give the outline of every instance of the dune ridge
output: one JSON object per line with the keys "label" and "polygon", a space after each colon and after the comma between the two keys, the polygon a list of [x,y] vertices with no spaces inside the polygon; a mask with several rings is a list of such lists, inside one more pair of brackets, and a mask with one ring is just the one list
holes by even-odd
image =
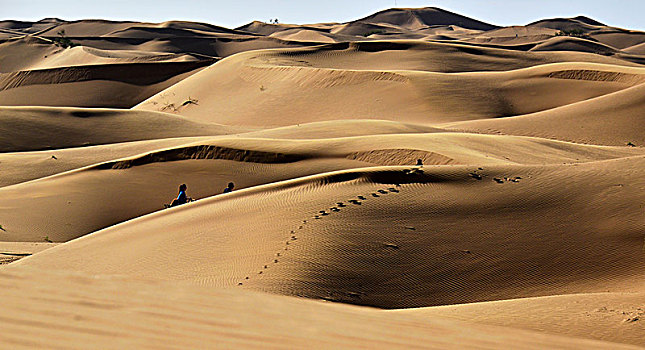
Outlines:
{"label": "dune ridge", "polygon": [[[79,270],[94,274],[127,273],[158,278],[193,275],[188,278],[205,285],[234,286],[240,281],[250,288],[390,308],[471,302],[481,298],[492,300],[543,295],[544,291],[556,294],[566,291],[589,292],[608,287],[623,291],[642,287],[642,235],[639,231],[643,224],[638,206],[627,207],[639,194],[614,183],[627,175],[633,180],[627,187],[638,188],[643,186],[639,173],[645,159],[640,156],[565,167],[487,167],[482,170],[469,166],[419,170],[408,168],[350,170],[239,191],[233,196],[217,197],[131,221],[21,260],[13,265]],[[257,214],[243,213],[243,220],[263,212],[262,207],[274,202],[290,208],[288,217],[270,222],[274,236],[271,243],[253,244],[247,227],[234,215],[235,202],[247,200],[257,208]],[[136,239],[143,245],[167,240],[165,234],[185,243],[173,248],[173,254],[150,252],[147,258],[140,251],[117,248],[125,235],[129,246]],[[592,209],[598,193],[604,193],[602,213],[596,213],[594,221],[574,225],[556,217],[562,207],[575,208],[578,215]],[[552,249],[531,254],[523,248],[553,235],[552,231],[568,233],[554,241]],[[450,234],[460,213],[479,218],[477,222],[465,221],[459,231],[474,238],[465,240]],[[621,210],[624,221],[620,227],[612,220],[612,230],[606,233],[592,229],[613,216],[614,210]],[[100,250],[112,251],[108,261],[80,265],[84,254],[105,256]],[[501,220],[515,218],[514,225],[486,232],[484,222]],[[364,229],[389,217],[399,224],[383,232]],[[271,250],[283,253],[264,275],[262,256],[269,259]],[[186,220],[194,220],[194,214],[213,224],[192,231]],[[459,200],[450,193],[471,187],[471,196]],[[220,215],[228,218],[226,223],[237,222],[218,235]],[[432,214],[432,208],[449,198],[452,206]],[[172,269],[162,259],[184,256],[184,264],[176,260]],[[354,193],[354,199],[338,198],[336,192],[345,192],[344,188]],[[283,198],[298,199],[301,192],[311,194],[289,206]],[[239,267],[217,262],[226,259],[246,263]],[[384,204],[389,210],[385,218],[373,215],[382,210]],[[198,268],[200,262],[219,267],[215,270]],[[153,229],[157,227],[186,227],[179,231]],[[431,200],[419,201],[419,193],[432,194]],[[401,266],[408,266],[407,278],[400,279]],[[490,198],[498,198],[503,193],[506,200],[493,205]],[[226,250],[249,254],[243,260]],[[579,181],[591,176],[596,179],[593,185]],[[532,215],[551,219],[539,224]],[[505,277],[508,273],[517,277],[511,284]],[[313,263],[319,266],[314,274],[307,265]],[[606,172],[618,162],[620,171]],[[183,269],[205,272],[187,274]],[[344,214],[358,210],[368,214]],[[433,239],[443,241],[442,245],[432,244]],[[333,222],[320,226],[317,220]],[[504,249],[496,242],[505,239]],[[608,281],[598,287],[599,278]],[[412,250],[407,251],[406,245],[413,243]],[[474,230],[477,226],[485,230],[481,233]],[[473,192],[474,187],[480,187],[478,195]],[[539,260],[542,272],[535,269]],[[262,276],[252,270],[254,264]],[[375,267],[381,275],[369,271]],[[626,250],[632,254],[615,254]],[[380,270],[389,265],[388,273]],[[408,283],[416,280],[430,283]],[[145,229],[136,233],[139,225]]]}
{"label": "dune ridge", "polygon": [[164,113],[154,112],[146,112],[112,109],[93,109],[46,107],[0,107],[0,129],[3,133],[0,137],[0,149],[4,152],[33,151],[48,149],[57,149],[151,139],[192,136],[230,134],[244,129],[210,124],[196,123],[184,118]]}

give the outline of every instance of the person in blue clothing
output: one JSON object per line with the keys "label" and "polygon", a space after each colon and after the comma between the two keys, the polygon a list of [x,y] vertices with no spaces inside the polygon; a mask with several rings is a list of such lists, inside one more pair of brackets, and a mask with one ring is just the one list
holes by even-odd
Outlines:
{"label": "person in blue clothing", "polygon": [[187,184],[181,184],[179,187],[179,193],[177,198],[173,200],[169,207],[172,207],[184,204],[192,200],[192,198],[188,197],[186,193],[187,188]]}
{"label": "person in blue clothing", "polygon": [[227,193],[232,192],[233,188],[234,188],[234,184],[233,182],[229,182],[227,187],[224,189],[223,193]]}

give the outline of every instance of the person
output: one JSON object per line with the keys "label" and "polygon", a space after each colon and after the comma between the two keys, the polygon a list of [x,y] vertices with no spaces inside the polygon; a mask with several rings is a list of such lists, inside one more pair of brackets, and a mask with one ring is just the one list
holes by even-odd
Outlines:
{"label": "person", "polygon": [[417,166],[423,166],[423,162],[422,159],[418,159],[416,165]]}
{"label": "person", "polygon": [[188,197],[186,193],[187,188],[187,184],[181,184],[179,187],[179,193],[177,198],[173,200],[171,204],[167,207],[172,207],[184,204],[190,201],[192,201],[192,198]]}
{"label": "person", "polygon": [[234,188],[234,184],[233,182],[229,182],[227,187],[224,189],[223,193],[227,193],[232,192],[233,188]]}

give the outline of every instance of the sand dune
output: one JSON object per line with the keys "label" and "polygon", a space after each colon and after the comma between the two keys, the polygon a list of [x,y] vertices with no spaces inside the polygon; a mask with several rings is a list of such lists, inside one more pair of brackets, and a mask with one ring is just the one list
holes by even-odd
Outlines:
{"label": "sand dune", "polygon": [[562,31],[580,30],[584,32],[588,32],[596,30],[603,29],[606,25],[584,16],[579,16],[574,18],[557,18],[541,20],[528,24],[527,27],[549,28],[550,29]]}
{"label": "sand dune", "polygon": [[0,179],[0,187],[2,187],[37,179],[64,172],[121,158],[136,156],[144,152],[150,152],[165,148],[179,146],[195,142],[201,139],[211,139],[211,137],[193,137],[189,138],[168,138],[153,140],[113,143],[95,146],[88,146],[52,149],[40,151],[0,152],[0,159],[3,175]]}
{"label": "sand dune", "polygon": [[[176,111],[183,115],[209,122],[255,126],[280,126],[334,119],[384,119],[402,122],[425,124],[464,120],[504,117],[543,111],[615,92],[644,82],[645,73],[642,68],[582,63],[538,64],[551,56],[545,53],[533,57],[523,52],[527,60],[516,57],[499,58],[491,69],[510,69],[508,62],[515,62],[519,67],[535,65],[530,68],[499,72],[471,72],[479,66],[484,71],[490,66],[490,60],[477,62],[481,58],[504,50],[450,45],[419,45],[411,43],[365,42],[349,46],[337,45],[291,52],[257,51],[235,55],[205,69],[138,105],[134,109],[151,110],[162,110],[169,105],[177,105],[189,96],[205,102]],[[438,56],[434,48],[468,61],[469,73],[455,74],[440,71],[444,61],[431,61]],[[541,98],[525,98],[537,95]]]}
{"label": "sand dune", "polygon": [[[644,154],[640,149],[593,147],[521,138],[477,135],[439,133],[426,135],[384,135],[313,141],[234,138],[222,138],[208,142],[189,143],[181,146],[134,156],[122,160],[102,163],[80,170],[0,189],[0,205],[12,211],[4,217],[5,232],[1,239],[5,241],[42,241],[45,236],[56,242],[67,241],[132,218],[158,210],[172,198],[177,183],[189,183],[194,198],[203,198],[221,193],[226,184],[233,180],[242,188],[324,172],[370,165],[398,165],[413,164],[420,158],[427,164],[445,165],[466,164],[491,165],[504,164],[535,164],[588,162]],[[51,171],[47,164],[78,155],[72,161],[88,164],[92,158],[97,164],[103,157],[100,148],[95,155],[78,158],[79,152],[54,153],[55,160],[49,155],[55,152],[38,152],[37,163]],[[111,147],[113,156],[131,151],[130,145],[119,148]],[[45,211],[55,222],[36,220],[35,216]],[[61,196],[59,189],[71,186],[78,190]],[[173,139],[156,143],[157,147],[181,141]],[[32,161],[33,157],[22,157],[14,154],[18,161]],[[98,182],[102,184],[100,191],[92,191]],[[110,200],[115,192],[119,194],[119,200]],[[145,178],[154,178],[155,182],[146,182]],[[35,198],[29,193],[42,193]]]}
{"label": "sand dune", "polygon": [[49,149],[56,149],[143,140],[178,137],[228,134],[245,129],[240,128],[209,124],[200,124],[179,116],[163,113],[109,109],[87,109],[44,107],[1,107],[0,112],[0,129],[2,133],[0,137],[0,151],[5,152],[30,151]]}
{"label": "sand dune", "polygon": [[440,132],[445,132],[445,130],[440,128],[435,128],[417,124],[409,124],[392,121],[380,120],[371,120],[353,119],[351,120],[341,120],[325,121],[293,125],[282,127],[246,132],[244,136],[261,138],[284,139],[318,139],[373,135],[396,134],[433,133]]}
{"label": "sand dune", "polygon": [[[83,349],[157,348],[175,349],[196,348],[242,348],[273,349],[310,347],[314,343],[317,347],[340,348],[366,348],[385,347],[397,349],[420,347],[432,349],[513,347],[528,349],[556,348],[567,349],[585,348],[592,349],[637,349],[633,346],[575,338],[557,336],[503,327],[488,326],[442,318],[433,318],[386,314],[371,309],[234,290],[216,290],[155,281],[118,278],[100,278],[69,273],[55,273],[42,274],[37,271],[4,271],[0,272],[0,294],[5,302],[4,316],[0,321],[5,332],[0,333],[0,341],[14,349],[50,348]],[[30,290],[29,294],[16,295],[15,290]]]}
{"label": "sand dune", "polygon": [[57,36],[59,32],[64,31],[66,35],[71,37],[88,36],[99,36],[107,34],[113,31],[130,27],[138,24],[137,22],[127,21],[121,21],[95,20],[89,19],[91,20],[71,21],[69,22],[60,20],[52,26],[38,32],[36,34],[43,36]]}
{"label": "sand dune", "polygon": [[603,43],[622,50],[635,45],[641,44],[645,38],[645,33],[641,32],[635,32],[622,30],[610,31],[607,30],[602,32],[590,35],[592,36],[590,37]]}
{"label": "sand dune", "polygon": [[486,23],[463,16],[438,8],[424,8],[422,9],[393,9],[382,11],[359,20],[357,22],[374,23],[391,23],[404,28],[413,29],[417,29],[432,25],[458,25],[464,28],[482,30],[490,30],[498,27]]}
{"label": "sand dune", "polygon": [[[437,8],[387,10],[347,23],[294,24],[253,22],[235,29],[188,21],[147,22],[92,20],[0,21],[0,298],[4,301],[0,340],[3,348],[405,348],[636,349],[645,346],[643,329],[645,157],[645,72],[645,33],[609,26],[587,17],[545,19],[524,26],[500,27]],[[184,182],[194,202],[164,210]],[[236,182],[233,193],[221,194],[230,181]]]}
{"label": "sand dune", "polygon": [[633,46],[630,46],[623,51],[635,54],[641,55],[645,54],[645,43],[641,43]]}
{"label": "sand dune", "polygon": [[199,59],[190,55],[121,50],[117,52],[81,46],[67,49],[63,49],[55,45],[49,40],[38,37],[25,37],[0,44],[0,49],[4,54],[0,60],[0,69],[4,73],[33,70],[38,70],[95,64],[146,62],[169,62],[198,61]]}
{"label": "sand dune", "polygon": [[[15,266],[83,271],[92,274],[125,274],[151,278],[188,280],[205,285],[224,287],[242,284],[243,288],[389,308],[437,305],[549,295],[606,291],[636,291],[642,287],[642,212],[637,203],[643,184],[642,168],[645,161],[643,156],[574,166],[556,167],[505,166],[430,168],[422,173],[406,174],[406,168],[348,171],[253,188],[137,219],[56,247],[17,262]],[[283,207],[281,218],[266,221],[261,219],[270,208]],[[254,234],[259,228],[265,235],[255,244]],[[251,212],[239,213],[239,206],[256,208]],[[91,262],[90,256],[103,256],[100,261]],[[562,216],[563,211],[576,214]]]}
{"label": "sand dune", "polygon": [[46,18],[39,21],[35,22],[7,20],[0,22],[0,28],[9,31],[16,34],[20,33],[20,35],[33,34],[43,31],[56,26],[64,21],[60,19],[56,18]]}
{"label": "sand dune", "polygon": [[468,304],[392,311],[398,313],[432,318],[437,317],[447,317],[496,325],[508,326],[570,336],[586,337],[595,339],[641,345],[645,330],[637,324],[645,313],[643,306],[645,296],[642,292],[636,293],[608,293],[604,292],[595,294],[577,294]]}
{"label": "sand dune", "polygon": [[346,41],[352,39],[352,37],[337,35],[332,35],[316,30],[303,29],[297,28],[298,29],[293,29],[281,31],[277,33],[271,34],[270,37],[282,39],[282,40],[295,41],[309,42],[318,43],[333,43],[342,41]]}
{"label": "sand dune", "polygon": [[537,45],[530,50],[533,51],[568,51],[587,52],[606,55],[616,53],[617,50],[611,47],[593,41],[580,38],[570,37],[561,37],[550,39]]}
{"label": "sand dune", "polygon": [[85,20],[78,21],[62,21],[57,23],[46,30],[37,32],[38,35],[48,37],[59,35],[58,33],[62,31],[68,36],[73,38],[90,37],[120,37],[124,33],[139,33],[135,37],[142,39],[154,32],[157,34],[154,38],[158,38],[168,34],[196,36],[222,33],[231,34],[241,34],[246,35],[250,33],[243,32],[205,23],[190,22],[182,21],[169,21],[161,23],[146,23],[127,21]]}
{"label": "sand dune", "polygon": [[645,129],[643,109],[645,85],[641,85],[611,94],[586,101],[546,111],[510,118],[474,121],[452,124],[451,127],[462,130],[532,136],[592,144],[619,145],[645,145]]}
{"label": "sand dune", "polygon": [[[65,173],[52,177],[2,188],[8,195],[18,197],[4,202],[7,215],[3,216],[3,241],[43,241],[45,237],[56,242],[63,242],[141,215],[160,210],[175,197],[178,184],[188,183],[191,189],[190,194],[195,198],[202,198],[221,193],[228,182],[233,181],[241,188],[338,169],[345,169],[368,164],[357,160],[324,159],[317,161],[304,161],[300,163],[270,164],[247,162],[235,162],[231,160],[196,160],[157,162],[148,165],[121,170],[107,170],[102,167]],[[27,212],[25,205],[33,205],[47,211],[47,221],[40,220],[43,214],[35,211]],[[76,188],[65,195],[60,195],[60,188]],[[29,194],[38,191],[43,195],[35,197]]]}
{"label": "sand dune", "polygon": [[30,105],[43,106],[107,107],[122,108],[129,108],[152,95],[174,84],[212,62],[213,61],[195,61],[189,62],[148,63],[126,64],[91,65],[12,72],[0,75],[0,104],[10,106]]}

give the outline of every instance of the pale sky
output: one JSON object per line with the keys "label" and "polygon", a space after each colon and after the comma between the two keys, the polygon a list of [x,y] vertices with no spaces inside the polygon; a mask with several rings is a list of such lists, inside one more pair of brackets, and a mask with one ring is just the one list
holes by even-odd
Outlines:
{"label": "pale sky", "polygon": [[401,7],[421,7],[432,6],[441,8],[496,25],[524,25],[539,19],[585,15],[607,24],[628,29],[645,30],[645,0],[488,0],[442,0],[432,1],[410,0],[324,0],[305,1],[268,0],[209,1],[189,0],[179,1],[157,0],[12,0],[0,0],[0,20],[9,19],[33,21],[48,17],[57,17],[65,20],[92,19],[129,20],[155,22],[171,20],[182,20],[203,22],[233,28],[255,20],[267,21],[272,18],[278,18],[280,22],[302,24],[324,22],[345,22],[360,18],[381,10],[396,6]]}

